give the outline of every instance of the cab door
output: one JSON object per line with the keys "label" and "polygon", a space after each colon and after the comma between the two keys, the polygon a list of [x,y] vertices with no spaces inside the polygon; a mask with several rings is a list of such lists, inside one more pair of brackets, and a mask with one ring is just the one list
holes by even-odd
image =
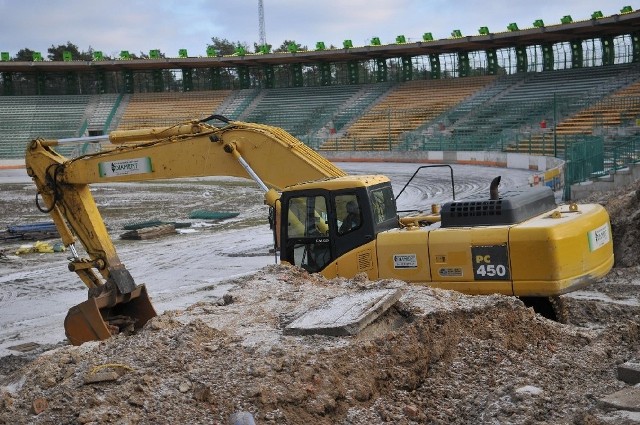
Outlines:
{"label": "cab door", "polygon": [[313,192],[294,196],[283,199],[283,224],[285,224],[281,230],[283,243],[281,254],[281,259],[304,269],[311,273],[318,272],[334,260],[335,254],[332,248],[329,225],[329,216],[334,214],[329,208],[328,193]]}

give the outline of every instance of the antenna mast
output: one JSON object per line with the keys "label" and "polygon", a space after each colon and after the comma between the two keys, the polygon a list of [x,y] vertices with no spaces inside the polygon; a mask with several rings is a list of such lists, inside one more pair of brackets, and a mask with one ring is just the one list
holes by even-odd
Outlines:
{"label": "antenna mast", "polygon": [[266,44],[265,22],[264,21],[264,7],[263,0],[259,0],[258,2],[259,16],[259,42],[260,46],[265,46]]}

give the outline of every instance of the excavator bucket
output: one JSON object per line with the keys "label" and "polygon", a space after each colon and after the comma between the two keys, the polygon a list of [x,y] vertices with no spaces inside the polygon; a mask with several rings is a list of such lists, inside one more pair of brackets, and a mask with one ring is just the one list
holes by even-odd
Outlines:
{"label": "excavator bucket", "polygon": [[116,294],[114,290],[95,298],[91,298],[69,309],[64,324],[66,336],[73,345],[80,345],[85,342],[95,340],[104,340],[123,332],[130,333],[144,326],[146,322],[157,315],[148,296],[145,285],[140,285],[128,294]]}

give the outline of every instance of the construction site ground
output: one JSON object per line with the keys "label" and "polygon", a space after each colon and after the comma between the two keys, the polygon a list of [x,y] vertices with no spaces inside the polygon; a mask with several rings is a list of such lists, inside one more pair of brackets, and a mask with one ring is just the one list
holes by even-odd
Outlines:
{"label": "construction site ground", "polygon": [[[252,182],[219,178],[121,185],[97,185],[93,191],[121,257],[138,283],[145,283],[159,314],[138,333],[75,347],[66,343],[62,323],[68,308],[87,299],[80,280],[66,269],[68,252],[14,254],[19,248],[35,241],[9,240],[0,243],[0,423],[67,424],[228,424],[235,413],[246,412],[259,424],[611,424],[640,423],[640,399],[632,380],[620,380],[624,366],[630,376],[640,355],[640,308],[638,290],[640,283],[640,190],[633,185],[608,194],[595,194],[587,201],[603,203],[611,215],[617,265],[608,276],[580,291],[561,297],[568,320],[563,324],[543,318],[513,296],[471,296],[390,280],[370,281],[363,277],[327,280],[292,267],[276,264],[261,194]],[[306,314],[344,296],[351,299],[378,292],[398,294],[399,300],[353,335],[289,333],[286,328]],[[0,231],[11,225],[49,220],[35,209],[35,188],[19,170],[0,171]],[[457,197],[488,194],[489,181],[502,174],[501,190],[526,185],[531,172],[477,167],[455,167]],[[399,209],[425,208],[451,198],[447,171],[434,170],[413,183],[398,200]],[[151,219],[190,222],[191,226],[180,233],[151,240],[119,240],[124,224]],[[350,173],[383,173],[392,177],[396,194],[416,168],[411,164],[339,164]],[[239,217],[218,222],[187,219],[190,210],[240,211]]]}

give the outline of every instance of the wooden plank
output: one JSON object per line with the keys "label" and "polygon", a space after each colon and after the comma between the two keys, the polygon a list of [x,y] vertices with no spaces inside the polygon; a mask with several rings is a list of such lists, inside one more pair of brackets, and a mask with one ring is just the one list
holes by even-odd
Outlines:
{"label": "wooden plank", "polygon": [[143,240],[156,238],[167,235],[176,233],[175,226],[172,224],[165,224],[163,225],[143,228],[130,231],[124,233],[120,235],[120,239],[137,240]]}

